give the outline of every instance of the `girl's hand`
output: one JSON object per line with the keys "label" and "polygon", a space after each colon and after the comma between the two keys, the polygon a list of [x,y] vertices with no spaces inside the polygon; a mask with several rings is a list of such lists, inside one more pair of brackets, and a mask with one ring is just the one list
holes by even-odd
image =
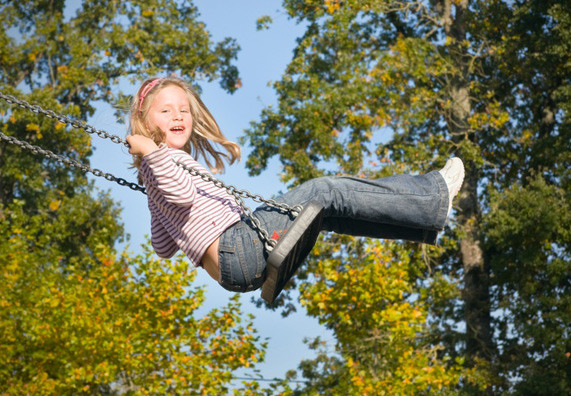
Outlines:
{"label": "girl's hand", "polygon": [[147,137],[140,135],[128,135],[126,138],[127,142],[130,146],[129,153],[135,155],[141,155],[143,156],[159,149],[155,142],[151,139]]}

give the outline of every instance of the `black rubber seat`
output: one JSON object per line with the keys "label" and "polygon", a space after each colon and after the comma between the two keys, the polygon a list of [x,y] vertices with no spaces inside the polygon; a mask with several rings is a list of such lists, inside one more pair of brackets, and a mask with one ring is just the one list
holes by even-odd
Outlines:
{"label": "black rubber seat", "polygon": [[306,205],[294,221],[292,225],[281,238],[269,255],[266,268],[266,278],[262,287],[261,297],[268,303],[273,303],[286,284],[291,278],[308,255],[312,249],[320,232],[324,209],[322,205],[312,201]]}

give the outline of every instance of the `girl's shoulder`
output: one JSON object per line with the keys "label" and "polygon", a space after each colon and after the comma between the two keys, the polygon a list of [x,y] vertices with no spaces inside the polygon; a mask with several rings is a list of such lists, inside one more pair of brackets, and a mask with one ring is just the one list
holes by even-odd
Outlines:
{"label": "girl's shoulder", "polygon": [[169,155],[172,157],[177,159],[188,160],[196,163],[196,160],[188,153],[182,150],[173,148],[168,148]]}
{"label": "girl's shoulder", "polygon": [[188,166],[194,167],[203,172],[207,171],[203,166],[192,157],[192,155],[180,149],[168,148],[169,154],[174,161],[183,163]]}

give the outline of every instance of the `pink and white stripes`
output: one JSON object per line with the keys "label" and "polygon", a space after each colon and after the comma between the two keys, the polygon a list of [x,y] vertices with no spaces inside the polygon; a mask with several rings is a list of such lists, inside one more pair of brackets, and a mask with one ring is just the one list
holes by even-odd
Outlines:
{"label": "pink and white stripes", "polygon": [[148,204],[151,214],[151,241],[156,254],[163,258],[171,258],[180,248],[187,256],[194,266],[199,266],[203,255],[208,247],[230,226],[240,220],[241,210],[234,198],[223,189],[216,187],[213,183],[203,180],[198,176],[191,176],[189,172],[176,165],[172,159],[204,171],[207,171],[188,154],[180,150],[170,149],[162,143],[158,150],[144,156],[140,170],[148,195]]}

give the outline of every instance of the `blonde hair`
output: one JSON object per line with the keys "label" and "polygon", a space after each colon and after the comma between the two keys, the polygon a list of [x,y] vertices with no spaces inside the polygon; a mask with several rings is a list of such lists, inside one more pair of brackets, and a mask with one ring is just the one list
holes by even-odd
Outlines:
{"label": "blonde hair", "polygon": [[[152,139],[158,145],[165,142],[166,135],[158,128],[151,130],[147,127],[146,118],[151,104],[154,98],[160,90],[168,86],[178,86],[186,92],[190,105],[190,113],[192,117],[192,132],[188,141],[182,149],[196,159],[202,156],[208,167],[214,172],[223,172],[225,167],[223,160],[227,161],[230,165],[240,158],[240,148],[237,144],[226,139],[213,116],[197,94],[188,83],[177,77],[158,78],[147,79],[141,86],[132,100],[129,131],[133,135],[142,135]],[[133,166],[139,170],[142,160],[142,155],[133,155]],[[222,146],[227,153],[218,150],[214,144]]]}

